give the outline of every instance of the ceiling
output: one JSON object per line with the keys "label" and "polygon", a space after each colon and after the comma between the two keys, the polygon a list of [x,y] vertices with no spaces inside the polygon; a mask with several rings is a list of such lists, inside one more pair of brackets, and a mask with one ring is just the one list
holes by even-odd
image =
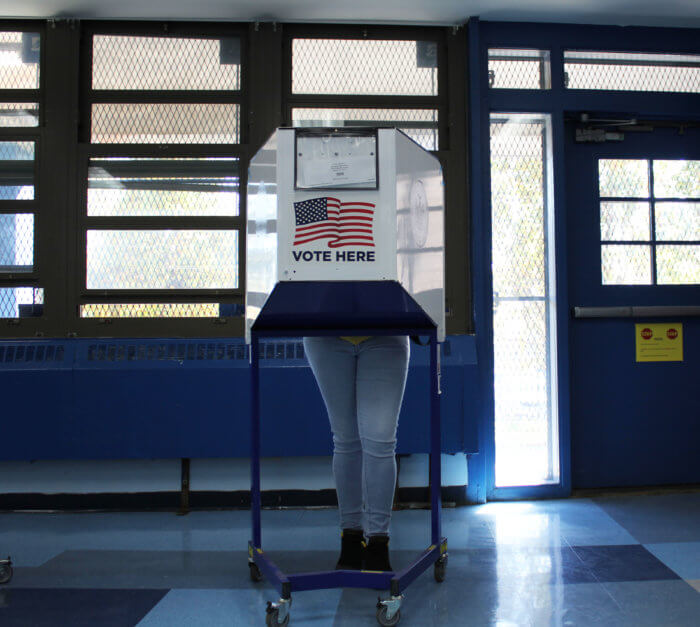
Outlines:
{"label": "ceiling", "polygon": [[189,0],[1,0],[0,17],[25,18],[69,17],[85,19],[137,19],[320,22],[376,23],[438,25],[463,24],[471,15],[491,21],[559,22],[566,23],[690,27],[700,27],[700,0],[423,0],[200,0],[196,2]]}

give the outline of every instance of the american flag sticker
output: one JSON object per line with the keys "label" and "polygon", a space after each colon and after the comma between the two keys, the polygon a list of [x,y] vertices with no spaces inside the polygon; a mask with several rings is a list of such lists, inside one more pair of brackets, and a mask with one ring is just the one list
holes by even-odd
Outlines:
{"label": "american flag sticker", "polygon": [[366,202],[341,202],[338,198],[326,197],[321,197],[294,203],[296,229],[293,245],[296,246],[319,240],[327,240],[328,248],[337,248],[347,246],[361,246],[374,247],[373,232],[373,221],[375,204]]}

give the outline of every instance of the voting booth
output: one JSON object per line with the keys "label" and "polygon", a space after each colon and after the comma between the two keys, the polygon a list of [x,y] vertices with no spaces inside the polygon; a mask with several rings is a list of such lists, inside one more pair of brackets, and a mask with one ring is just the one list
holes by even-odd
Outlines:
{"label": "voting booth", "polygon": [[[447,560],[447,542],[441,535],[440,464],[439,342],[445,339],[444,272],[444,201],[442,172],[438,160],[399,130],[388,128],[279,128],[250,161],[247,185],[246,288],[246,340],[250,345],[251,379],[251,498],[252,538],[248,547],[251,580],[267,579],[281,593],[278,603],[268,603],[266,625],[287,625],[292,592],[325,588],[352,587],[390,590],[390,597],[377,603],[376,616],[381,625],[397,625],[404,589],[431,565],[437,582],[444,579]],[[337,570],[311,573],[284,574],[261,548],[259,340],[266,337],[295,337],[311,335],[406,335],[428,337],[430,355],[430,449],[431,545],[408,566],[395,572]]]}
{"label": "voting booth", "polygon": [[[397,129],[313,129],[278,129],[250,162],[247,201],[246,307],[246,340],[250,342],[250,329],[262,314],[261,325],[275,323],[270,317],[283,312],[285,319],[326,326],[330,318],[360,326],[393,323],[418,323],[419,316],[427,316],[437,328],[439,341],[445,340],[444,287],[444,202],[442,170],[437,159]],[[325,308],[330,304],[344,305],[354,300],[348,320],[338,319]],[[368,285],[368,282],[389,282],[395,285]],[[308,282],[325,282],[309,290]],[[388,299],[394,300],[394,307],[384,307]]]}

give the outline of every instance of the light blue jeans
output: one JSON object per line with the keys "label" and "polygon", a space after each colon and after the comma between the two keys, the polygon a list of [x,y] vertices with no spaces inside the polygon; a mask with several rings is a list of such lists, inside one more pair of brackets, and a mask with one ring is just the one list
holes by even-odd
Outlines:
{"label": "light blue jeans", "polygon": [[397,424],[405,387],[410,350],[408,336],[374,336],[357,345],[337,337],[304,337],[305,352],[318,384],[328,412],[334,442],[333,469],[339,506],[341,529],[363,529],[368,536],[388,533],[396,478],[395,452]]}

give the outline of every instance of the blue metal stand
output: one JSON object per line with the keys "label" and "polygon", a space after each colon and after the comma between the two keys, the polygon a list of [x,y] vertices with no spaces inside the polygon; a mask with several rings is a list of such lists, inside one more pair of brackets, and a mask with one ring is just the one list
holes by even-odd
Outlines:
{"label": "blue metal stand", "polygon": [[[435,578],[439,583],[444,579],[447,560],[447,541],[441,534],[440,398],[439,379],[440,375],[439,350],[436,327],[396,328],[327,328],[319,330],[281,328],[276,330],[271,328],[257,329],[255,324],[251,332],[251,495],[252,539],[249,543],[249,562],[251,578],[259,582],[264,577],[277,589],[281,597],[278,603],[268,603],[266,625],[284,625],[288,623],[292,592],[334,588],[365,588],[390,591],[391,597],[377,604],[377,619],[381,625],[395,625],[399,622],[402,593],[415,579],[433,564],[435,568]],[[307,336],[320,335],[351,336],[356,335],[428,335],[430,340],[430,470],[431,520],[431,545],[404,569],[394,572],[338,570],[291,574],[284,574],[263,551],[261,540],[260,442],[259,343],[260,337],[297,337],[301,335]]]}

